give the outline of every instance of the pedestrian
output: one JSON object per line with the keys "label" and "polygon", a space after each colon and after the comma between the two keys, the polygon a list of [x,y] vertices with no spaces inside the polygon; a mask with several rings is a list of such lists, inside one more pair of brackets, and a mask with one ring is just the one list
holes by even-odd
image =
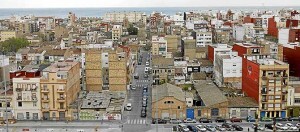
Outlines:
{"label": "pedestrian", "polygon": [[250,131],[249,126],[248,128],[248,132]]}

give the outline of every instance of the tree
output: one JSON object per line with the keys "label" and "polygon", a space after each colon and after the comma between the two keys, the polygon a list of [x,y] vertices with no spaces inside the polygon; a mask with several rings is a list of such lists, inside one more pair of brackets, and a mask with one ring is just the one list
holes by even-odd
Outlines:
{"label": "tree", "polygon": [[127,30],[130,36],[131,35],[137,35],[138,33],[138,28],[134,27],[131,23],[128,29],[127,27]]}
{"label": "tree", "polygon": [[18,49],[26,47],[31,43],[29,42],[24,38],[9,38],[9,39],[5,41],[0,43],[0,47],[2,51],[3,50],[5,52],[17,52],[18,50]]}

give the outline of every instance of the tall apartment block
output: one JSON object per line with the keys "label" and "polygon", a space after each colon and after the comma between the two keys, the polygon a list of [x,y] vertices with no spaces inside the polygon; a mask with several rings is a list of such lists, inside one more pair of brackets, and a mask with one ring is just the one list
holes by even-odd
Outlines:
{"label": "tall apartment block", "polygon": [[125,52],[116,53],[118,52],[113,50],[109,52],[109,89],[111,91],[126,91],[127,83],[129,79],[127,77],[127,57]]}
{"label": "tall apartment block", "polygon": [[85,56],[86,67],[85,68],[86,72],[86,85],[87,91],[101,91],[102,89],[103,82],[102,79],[102,59],[101,54],[102,52],[103,51],[94,49],[95,50],[88,50],[86,53],[86,58]]}
{"label": "tall apartment block", "polygon": [[42,72],[42,76],[40,81],[41,93],[41,106],[42,116],[44,120],[71,120],[74,115],[73,110],[70,106],[77,98],[78,94],[80,90],[80,63],[71,61],[65,61],[61,62],[57,62],[52,64],[46,68]]}

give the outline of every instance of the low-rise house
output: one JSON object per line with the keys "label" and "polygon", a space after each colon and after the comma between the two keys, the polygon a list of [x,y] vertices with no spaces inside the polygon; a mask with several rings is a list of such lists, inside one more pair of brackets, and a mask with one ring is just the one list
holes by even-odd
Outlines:
{"label": "low-rise house", "polygon": [[196,118],[198,119],[202,117],[213,118],[220,117],[227,118],[229,117],[228,110],[228,104],[229,104],[228,100],[223,94],[217,86],[211,81],[201,80],[203,81],[199,81],[196,83],[194,83],[194,87],[196,91],[196,95],[200,97],[199,98],[197,101],[200,105],[194,107],[194,113]]}
{"label": "low-rise house", "polygon": [[168,118],[181,119],[185,119],[186,117],[185,112],[186,114],[186,104],[185,93],[181,88],[168,83],[166,83],[161,85],[155,86],[152,89],[152,118],[163,118],[161,119]]}
{"label": "low-rise house", "polygon": [[174,66],[174,59],[172,58],[167,58],[160,56],[152,56],[152,69],[154,77],[156,83],[154,84],[162,83],[160,82],[165,82],[173,80],[175,71]]}
{"label": "low-rise house", "polygon": [[258,107],[259,107],[257,102],[253,99],[249,97],[230,97],[232,98],[228,98],[229,102],[228,108],[229,110],[229,118],[235,117],[243,119],[245,119],[249,116],[250,116],[254,118],[258,111]]}

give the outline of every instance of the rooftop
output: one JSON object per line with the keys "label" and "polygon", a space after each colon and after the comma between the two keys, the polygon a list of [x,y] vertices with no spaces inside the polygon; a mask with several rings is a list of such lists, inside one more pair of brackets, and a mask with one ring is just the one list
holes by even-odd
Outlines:
{"label": "rooftop", "polygon": [[261,48],[262,46],[256,44],[250,43],[236,43],[236,45],[237,45],[248,48]]}
{"label": "rooftop", "polygon": [[61,62],[57,62],[50,65],[50,66],[43,70],[43,71],[50,72],[66,71],[68,71],[78,63],[79,62],[68,61],[65,61]]}
{"label": "rooftop", "polygon": [[229,102],[229,106],[227,107],[241,107],[248,108],[259,107],[258,103],[253,99],[249,97],[230,97],[232,98],[228,98]]}
{"label": "rooftop", "polygon": [[220,90],[212,81],[201,80],[194,84],[194,87],[200,97],[204,103],[207,107],[211,106],[228,101],[226,97],[224,96]]}
{"label": "rooftop", "polygon": [[157,101],[164,98],[165,97],[173,97],[181,101],[185,101],[185,95],[182,89],[182,88],[176,86],[168,83],[164,83],[166,84],[159,85],[155,87],[152,88],[152,102],[156,102]]}
{"label": "rooftop", "polygon": [[169,66],[174,66],[174,62],[173,58],[166,58],[161,56],[155,55],[152,57],[153,67],[159,66],[157,67],[162,68],[167,68]]}

